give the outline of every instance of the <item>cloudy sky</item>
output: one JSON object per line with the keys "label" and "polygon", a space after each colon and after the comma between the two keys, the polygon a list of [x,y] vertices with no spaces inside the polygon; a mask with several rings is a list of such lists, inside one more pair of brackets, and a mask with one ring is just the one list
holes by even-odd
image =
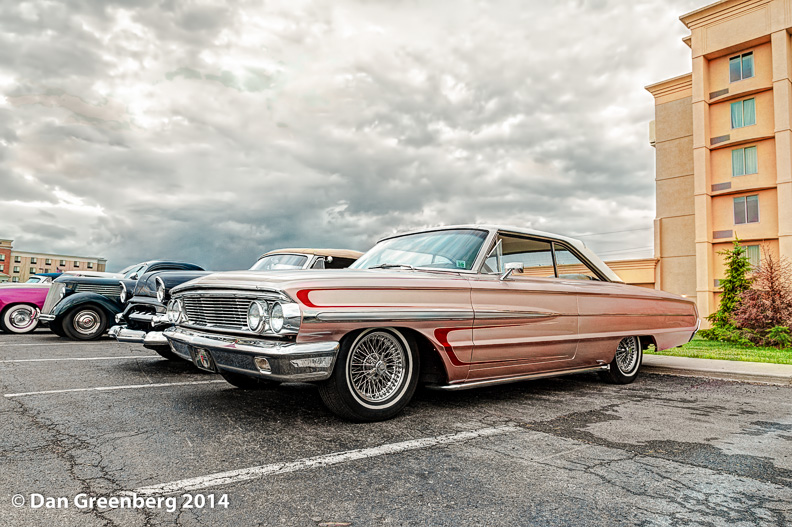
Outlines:
{"label": "cloudy sky", "polygon": [[507,223],[581,237],[605,259],[651,256],[654,209],[654,152],[648,143],[648,123],[653,117],[653,99],[642,86],[690,71],[690,50],[679,40],[688,33],[677,17],[706,4],[706,0],[434,0],[430,1],[322,0],[235,1],[113,0],[24,1],[0,0],[0,238],[14,238],[16,249],[107,257],[112,270],[143,259],[180,258],[215,269],[248,268],[259,253],[288,245],[366,249],[383,234],[430,225],[478,222]]}

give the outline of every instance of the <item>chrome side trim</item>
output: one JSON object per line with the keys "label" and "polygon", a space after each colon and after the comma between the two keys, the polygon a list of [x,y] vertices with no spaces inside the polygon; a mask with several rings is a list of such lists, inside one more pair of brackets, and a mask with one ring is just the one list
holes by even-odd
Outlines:
{"label": "chrome side trim", "polygon": [[563,316],[578,316],[575,314],[568,314],[553,312],[529,311],[504,311],[493,310],[489,311],[475,311],[475,318],[478,320],[482,320],[511,318],[522,319],[543,318],[547,318]]}
{"label": "chrome side trim", "polygon": [[428,388],[433,389],[449,391],[455,391],[502,384],[506,384],[526,380],[537,379],[574,374],[609,370],[607,364],[598,366],[558,371],[521,375],[521,376],[468,382],[459,384],[447,385],[429,385]]}
{"label": "chrome side trim", "polygon": [[473,310],[452,310],[450,311],[370,311],[363,312],[359,311],[353,312],[303,312],[303,323],[334,322],[380,322],[403,321],[439,321],[462,320],[471,320],[475,317]]}

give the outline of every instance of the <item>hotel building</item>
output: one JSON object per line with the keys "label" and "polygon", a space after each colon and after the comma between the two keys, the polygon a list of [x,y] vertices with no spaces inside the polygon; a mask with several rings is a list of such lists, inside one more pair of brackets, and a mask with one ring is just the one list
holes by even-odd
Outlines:
{"label": "hotel building", "polygon": [[25,282],[32,274],[48,272],[63,272],[72,270],[105,271],[107,260],[102,258],[19,251],[13,249],[13,240],[7,239],[0,239],[0,281]]}
{"label": "hotel building", "polygon": [[692,72],[647,86],[655,101],[655,119],[650,126],[650,140],[656,150],[656,166],[655,287],[696,298],[702,317],[716,311],[726,266],[719,252],[730,248],[738,238],[755,266],[761,264],[763,245],[774,254],[792,258],[792,40],[792,0],[722,0],[680,17],[691,34],[682,40],[691,48]]}

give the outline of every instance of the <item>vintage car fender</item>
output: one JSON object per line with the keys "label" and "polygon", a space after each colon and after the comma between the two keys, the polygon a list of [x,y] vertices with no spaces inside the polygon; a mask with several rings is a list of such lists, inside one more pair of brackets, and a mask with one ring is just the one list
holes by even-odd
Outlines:
{"label": "vintage car fender", "polygon": [[88,304],[94,304],[103,309],[108,318],[110,324],[114,319],[115,315],[122,312],[123,308],[119,303],[109,299],[106,297],[97,293],[89,292],[79,292],[66,297],[56,305],[52,312],[55,322],[61,322],[64,316],[75,307]]}

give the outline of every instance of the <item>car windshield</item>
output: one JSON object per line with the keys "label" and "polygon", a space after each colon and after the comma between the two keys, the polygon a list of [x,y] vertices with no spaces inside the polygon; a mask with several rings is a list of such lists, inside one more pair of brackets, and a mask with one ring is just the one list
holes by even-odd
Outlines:
{"label": "car windshield", "polygon": [[27,283],[39,283],[44,281],[44,279],[43,277],[33,276],[34,277],[30,277],[27,281]]}
{"label": "car windshield", "polygon": [[146,267],[146,263],[140,264],[135,264],[124,269],[121,273],[124,279],[130,279],[130,277],[136,273],[139,275],[143,273],[139,272]]}
{"label": "car windshield", "polygon": [[354,263],[351,267],[357,269],[411,267],[457,270],[471,270],[477,256],[487,236],[487,231],[472,229],[455,229],[424,232],[391,238],[380,242]]}
{"label": "car windshield", "polygon": [[302,269],[309,257],[306,255],[286,254],[274,254],[263,256],[249,269],[254,271],[275,270]]}

